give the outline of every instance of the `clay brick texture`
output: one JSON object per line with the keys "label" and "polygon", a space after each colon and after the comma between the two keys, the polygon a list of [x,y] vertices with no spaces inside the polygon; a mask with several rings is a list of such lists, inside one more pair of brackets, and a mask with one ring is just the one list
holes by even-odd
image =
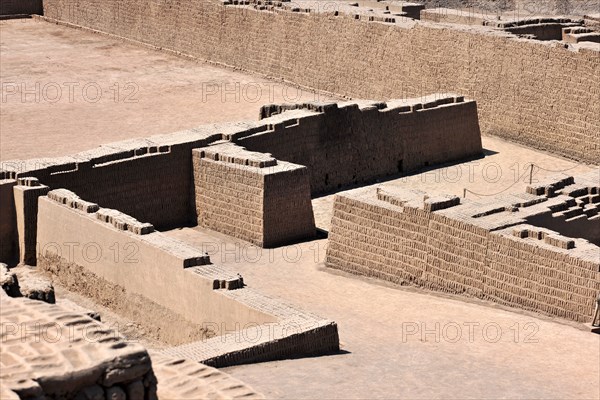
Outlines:
{"label": "clay brick texture", "polygon": [[63,188],[71,190],[87,200],[97,203],[106,208],[116,209],[134,217],[141,221],[151,223],[161,230],[168,229],[193,223],[191,149],[195,146],[207,144],[207,140],[185,143],[180,145],[166,146],[160,150],[156,147],[151,154],[148,146],[123,152],[114,150],[106,155],[79,160],[75,163],[66,163],[49,168],[42,164],[42,168],[22,174],[22,176],[34,176],[39,178],[41,182],[52,188]]}
{"label": "clay brick texture", "polygon": [[[399,203],[363,189],[358,191],[341,194],[336,197],[327,253],[326,262],[329,267],[397,283],[415,285],[438,291],[454,293],[493,301],[497,303],[581,322],[589,322],[593,314],[595,299],[600,288],[600,248],[586,240],[565,238],[552,231],[523,224],[524,220],[505,214],[478,216],[472,210],[483,207],[479,204],[468,204],[442,211],[431,212],[413,204]],[[534,238],[521,236],[530,227],[545,233]]]}
{"label": "clay brick texture", "polygon": [[600,52],[584,48],[573,50],[560,43],[521,39],[509,34],[427,22],[392,24],[372,22],[346,15],[260,11],[223,5],[212,1],[133,1],[49,0],[44,2],[44,13],[47,17],[83,26],[201,58],[288,80],[301,85],[358,98],[392,98],[411,97],[438,92],[457,92],[474,99],[479,103],[482,133],[496,135],[583,161],[596,162],[600,157],[600,100]]}
{"label": "clay brick texture", "polygon": [[[310,195],[310,185],[306,167],[278,161],[269,157],[273,165],[262,168],[251,166],[253,153],[231,144],[224,144],[197,150],[193,150],[194,176],[198,225],[222,232],[248,241],[262,247],[271,247],[300,240],[314,238],[316,231]],[[232,162],[222,152],[226,149],[238,150],[242,157]]]}
{"label": "clay brick texture", "polygon": [[[263,108],[262,115],[272,115],[263,121],[270,122],[268,131],[233,139],[249,150],[270,153],[278,159],[307,166],[309,171],[312,193],[318,194],[338,189],[348,185],[370,182],[379,177],[417,170],[426,166],[480,156],[482,149],[476,102],[451,94],[436,94],[416,99],[394,100],[384,103],[354,103],[328,104],[320,107],[313,105],[296,114],[287,111],[280,115],[281,122],[268,106]],[[285,106],[271,106],[278,111],[285,111]],[[296,120],[285,115],[297,116]],[[296,108],[304,105],[288,105]],[[310,112],[313,107],[318,113]]]}

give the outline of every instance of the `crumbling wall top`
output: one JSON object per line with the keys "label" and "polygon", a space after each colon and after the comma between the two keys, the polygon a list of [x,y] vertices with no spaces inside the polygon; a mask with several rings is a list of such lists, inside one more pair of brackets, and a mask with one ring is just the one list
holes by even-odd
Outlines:
{"label": "crumbling wall top", "polygon": [[249,151],[242,147],[229,142],[227,142],[203,148],[198,151],[200,157],[210,159],[214,161],[219,161],[236,164],[249,166],[259,168],[271,167],[277,165],[277,160],[269,154]]}
{"label": "crumbling wall top", "polygon": [[[363,188],[349,191],[342,194],[366,202],[408,213],[416,212],[423,216],[428,214],[442,216],[459,222],[487,230],[489,232],[502,232],[520,238],[532,237],[528,232],[535,232],[551,248],[560,248],[566,250],[573,250],[572,255],[585,258],[588,250],[598,256],[598,246],[585,240],[585,234],[579,238],[571,238],[546,228],[529,225],[528,221],[535,217],[556,218],[575,224],[582,222],[590,223],[600,220],[600,194],[598,174],[600,170],[595,170],[578,177],[562,176],[558,179],[552,178],[547,182],[528,187],[526,193],[507,193],[491,198],[471,199],[448,195],[431,195],[423,191],[398,187],[380,187],[374,191],[370,188]],[[557,192],[550,197],[543,191],[550,184],[557,188]],[[511,230],[514,226],[519,228],[517,233]]]}
{"label": "crumbling wall top", "polygon": [[153,225],[148,223],[143,223],[130,216],[119,211],[100,207],[97,204],[88,202],[82,199],[74,193],[65,189],[57,189],[49,192],[47,198],[49,200],[65,206],[79,213],[83,217],[87,217],[99,223],[109,225],[114,229],[134,235],[137,239],[151,246],[158,248],[179,259],[182,261],[182,268],[188,268],[196,266],[211,264],[210,257],[205,253],[180,241],[165,235],[155,230]]}

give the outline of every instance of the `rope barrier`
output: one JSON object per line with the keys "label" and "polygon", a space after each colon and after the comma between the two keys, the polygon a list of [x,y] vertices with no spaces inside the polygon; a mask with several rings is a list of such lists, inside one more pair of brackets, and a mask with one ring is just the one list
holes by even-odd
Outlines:
{"label": "rope barrier", "polygon": [[466,194],[467,192],[479,197],[483,197],[496,196],[505,192],[515,186],[516,184],[521,183],[521,179],[523,179],[525,175],[529,173],[529,182],[530,186],[532,183],[534,168],[536,167],[541,170],[553,173],[563,173],[572,169],[576,168],[578,166],[573,166],[569,168],[562,170],[550,170],[542,167],[534,163],[529,163],[525,165],[532,167],[527,171],[526,171],[517,178],[511,185],[500,191],[495,193],[489,194],[485,194],[474,192],[466,188],[463,189],[463,198],[466,198]]}
{"label": "rope barrier", "polygon": [[530,163],[530,165],[534,165],[541,170],[542,170],[553,173],[563,173],[567,171],[571,170],[578,167],[577,165],[572,166],[572,167],[561,170],[552,170],[546,169],[536,164],[532,163]]}

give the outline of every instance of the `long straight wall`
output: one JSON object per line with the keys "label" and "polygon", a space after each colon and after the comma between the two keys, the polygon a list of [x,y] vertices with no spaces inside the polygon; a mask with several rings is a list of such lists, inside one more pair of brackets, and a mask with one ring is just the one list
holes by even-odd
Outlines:
{"label": "long straight wall", "polygon": [[275,322],[275,318],[259,310],[255,310],[225,296],[214,289],[214,281],[200,274],[204,270],[209,270],[211,266],[192,267],[186,268],[186,264],[198,257],[204,257],[200,251],[186,246],[157,232],[142,235],[120,230],[98,219],[95,213],[87,213],[59,203],[45,196],[39,198],[38,239],[38,261],[45,270],[58,271],[70,264],[81,267],[98,277],[132,294],[140,295],[168,309],[195,324],[218,323],[224,322],[231,330],[238,324]]}
{"label": "long straight wall", "polygon": [[158,137],[113,143],[85,152],[62,158],[7,162],[2,166],[16,171],[20,177],[37,177],[39,181],[52,189],[63,188],[73,191],[87,200],[92,201],[106,208],[117,209],[141,221],[152,223],[159,231],[195,223],[191,150],[196,147],[207,146],[210,142],[222,138],[220,134],[196,133],[191,130]]}
{"label": "long straight wall", "polygon": [[519,39],[505,33],[486,32],[462,27],[423,22],[398,24],[371,22],[342,15],[337,16],[314,13],[262,12],[204,1],[92,0],[46,0],[43,6],[47,17],[99,30],[210,60],[284,79],[310,87],[359,98],[394,98],[419,96],[428,93],[452,91],[475,99],[479,105],[483,133],[494,134],[583,161],[596,162],[600,157],[600,101],[600,52],[589,49],[572,50],[558,43]]}
{"label": "long straight wall", "polygon": [[[528,240],[514,236],[513,229],[527,229],[528,225],[517,225],[496,231],[445,215],[441,212],[432,212],[413,207],[402,207],[379,199],[373,194],[365,191],[361,193],[346,192],[336,197],[326,259],[328,267],[401,284],[410,284],[437,291],[447,292],[489,300],[497,303],[587,323],[592,319],[596,297],[600,288],[600,265],[598,261],[599,248],[584,240],[564,238],[560,240],[573,240],[576,248],[569,250],[549,245],[540,240]],[[510,224],[510,216],[501,216],[499,225]],[[460,213],[472,215],[473,207]]]}
{"label": "long straight wall", "polygon": [[168,153],[157,153],[94,165],[93,162],[80,164],[76,170],[55,174],[47,170],[33,173],[41,181],[52,188],[66,188],[80,194],[84,198],[96,202],[104,207],[117,209],[145,222],[151,222],[161,230],[188,224],[193,211],[190,200],[191,182],[191,151],[189,146],[179,147],[173,146]]}
{"label": "long straight wall", "polygon": [[[366,183],[380,177],[417,170],[427,166],[480,156],[482,152],[481,135],[478,121],[477,104],[473,101],[467,101],[461,96],[446,94],[437,94],[415,99],[393,100],[386,103],[346,104],[332,104],[321,106],[319,114],[308,115],[289,121],[288,112],[272,116],[261,121],[269,124],[271,130],[233,139],[248,150],[273,154],[277,159],[307,166],[310,174],[311,191],[315,194],[336,190],[347,185]],[[268,107],[264,107],[263,112],[268,113]]]}

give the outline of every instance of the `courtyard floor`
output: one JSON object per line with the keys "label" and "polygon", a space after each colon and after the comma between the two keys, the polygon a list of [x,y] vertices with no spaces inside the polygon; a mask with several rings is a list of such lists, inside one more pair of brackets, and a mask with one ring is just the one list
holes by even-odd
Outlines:
{"label": "courtyard floor", "polygon": [[[579,326],[478,301],[433,294],[421,290],[397,287],[327,270],[323,264],[327,239],[318,240],[266,251],[224,235],[200,229],[183,228],[166,233],[210,252],[213,263],[225,265],[242,274],[248,286],[338,322],[342,352],[336,355],[273,362],[227,368],[228,372],[271,398],[459,398],[600,399],[600,335],[594,335]],[[63,156],[118,140],[171,132],[210,123],[257,118],[262,104],[333,99],[277,82],[123,42],[117,39],[36,20],[0,21],[2,102],[0,116],[0,160]],[[529,181],[529,163],[535,163],[534,181],[557,173],[574,174],[589,171],[591,167],[491,137],[483,137],[486,157],[380,183],[462,196],[465,188],[470,199],[506,192],[522,192]],[[318,227],[329,230],[334,193],[312,200]]]}
{"label": "courtyard floor", "polygon": [[241,274],[250,287],[337,322],[339,330],[342,352],[331,356],[297,359],[231,367],[224,370],[271,398],[408,399],[595,399],[600,397],[600,336],[570,325],[532,314],[512,311],[484,302],[434,294],[421,290],[382,284],[372,280],[335,272],[323,266],[327,240],[321,240],[273,249],[260,249],[227,236],[199,228],[168,231],[173,236],[210,253],[213,263],[227,266]]}

